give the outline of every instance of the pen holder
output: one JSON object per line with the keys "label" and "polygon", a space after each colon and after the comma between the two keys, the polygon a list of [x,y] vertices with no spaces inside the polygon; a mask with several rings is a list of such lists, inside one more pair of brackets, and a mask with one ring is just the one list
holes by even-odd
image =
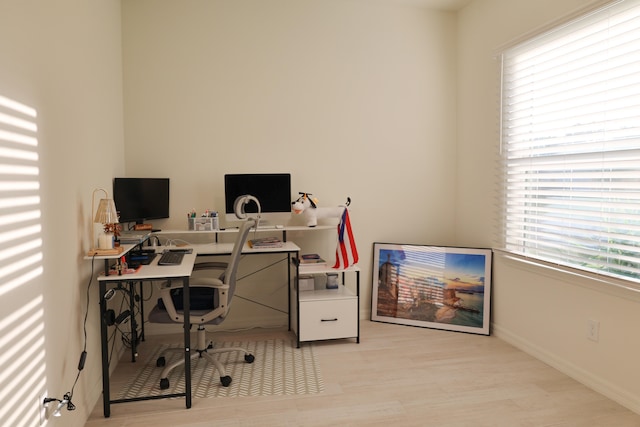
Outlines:
{"label": "pen holder", "polygon": [[219,229],[218,221],[218,217],[193,217],[188,219],[188,230],[193,231],[211,231]]}

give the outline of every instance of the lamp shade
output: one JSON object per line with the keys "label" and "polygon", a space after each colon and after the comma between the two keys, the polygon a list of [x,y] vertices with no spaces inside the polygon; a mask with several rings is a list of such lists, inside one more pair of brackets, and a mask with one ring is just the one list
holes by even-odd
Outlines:
{"label": "lamp shade", "polygon": [[113,199],[105,198],[107,199],[101,199],[95,215],[94,222],[103,224],[114,223],[118,223],[118,217],[116,207]]}
{"label": "lamp shade", "polygon": [[[104,241],[96,247],[95,228],[97,223],[104,225],[109,224],[115,224],[119,222],[117,210],[113,199],[109,198],[108,193],[103,189],[94,189],[92,196],[92,200],[91,209],[93,214],[95,206],[95,196],[97,192],[101,192],[105,195],[100,201],[97,209],[95,209],[95,214],[91,228],[91,248],[87,253],[88,256],[93,256],[114,255],[123,252],[122,246],[113,247],[113,235],[107,232],[107,228],[104,229],[106,234],[102,235],[101,238],[104,237]],[[116,230],[115,227],[108,227],[108,230],[112,230],[115,234]],[[70,401],[67,404],[72,405]]]}

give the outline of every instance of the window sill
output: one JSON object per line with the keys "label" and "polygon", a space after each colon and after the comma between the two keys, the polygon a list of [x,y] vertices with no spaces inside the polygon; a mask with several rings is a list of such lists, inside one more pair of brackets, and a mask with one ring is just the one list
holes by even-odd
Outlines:
{"label": "window sill", "polygon": [[494,249],[493,250],[496,257],[509,263],[517,264],[519,268],[525,269],[535,274],[544,275],[555,280],[560,280],[571,284],[576,285],[598,292],[606,293],[611,295],[640,302],[640,284],[638,283],[604,275],[598,274],[544,261],[539,260],[511,252],[505,249]]}

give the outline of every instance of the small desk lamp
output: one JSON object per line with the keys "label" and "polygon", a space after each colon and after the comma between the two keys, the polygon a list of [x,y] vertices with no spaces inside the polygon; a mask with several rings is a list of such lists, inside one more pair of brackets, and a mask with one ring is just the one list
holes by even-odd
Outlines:
{"label": "small desk lamp", "polygon": [[[109,198],[105,189],[95,189],[92,194],[92,213],[95,212],[95,216],[92,223],[109,224],[115,224],[119,222],[116,207],[113,199]],[[88,253],[89,256],[96,255],[114,255],[123,251],[121,247],[105,249],[95,248],[96,243],[94,227],[92,224],[91,243],[92,246]],[[94,205],[95,197],[96,193],[100,191],[104,193],[104,198],[100,199],[100,201],[97,210],[95,210]]]}

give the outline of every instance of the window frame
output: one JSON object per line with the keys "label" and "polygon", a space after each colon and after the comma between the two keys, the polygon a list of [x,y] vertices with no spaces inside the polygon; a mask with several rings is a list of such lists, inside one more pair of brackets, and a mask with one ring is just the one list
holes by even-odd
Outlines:
{"label": "window frame", "polygon": [[[512,88],[504,86],[509,80],[512,55],[522,55],[571,35],[574,28],[589,28],[606,16],[609,22],[614,22],[610,16],[628,8],[640,8],[640,0],[629,0],[611,3],[555,27],[546,32],[503,50],[502,55],[500,131],[501,135],[501,155],[503,178],[502,182],[501,243],[504,251],[544,262],[606,276],[640,283],[640,260],[640,239],[640,129],[634,131],[634,135],[611,140],[610,148],[606,149],[590,146],[584,152],[572,153],[576,148],[582,150],[588,145],[593,145],[593,141],[583,136],[599,132],[585,131],[574,136],[577,144],[568,143],[564,148],[567,153],[553,153],[575,128],[563,128],[572,130],[560,136],[560,142],[550,149],[545,148],[543,144],[526,146],[538,137],[519,140],[514,137],[514,121],[530,119],[525,115],[515,118],[509,104],[514,94]],[[636,212],[631,215],[625,214],[622,221],[631,221],[634,233],[621,232],[620,224],[615,225],[619,231],[609,234],[604,229],[594,232],[593,227],[597,227],[598,220],[586,219],[585,234],[581,236],[576,235],[580,228],[564,227],[564,218],[557,216],[545,216],[544,211],[560,214],[566,214],[561,205],[568,203],[556,194],[555,207],[551,202],[551,184],[543,184],[543,190],[536,189],[534,180],[518,184],[514,181],[513,176],[524,177],[526,172],[519,174],[517,169],[539,173],[544,167],[535,168],[533,164],[559,163],[562,156],[584,157],[583,161],[600,156],[619,157],[629,151],[628,140],[633,140],[632,154],[628,159],[631,165],[628,173],[638,172],[639,180],[622,182],[621,186],[627,186],[637,193],[632,205],[628,210]],[[513,157],[514,147],[519,144],[533,152],[530,156]],[[576,246],[592,244],[594,234],[606,240],[593,247],[588,247],[576,252]],[[584,177],[589,168],[584,168],[570,175]],[[558,174],[558,167],[549,165],[547,173]],[[541,201],[547,202],[548,207],[532,208]],[[533,224],[541,220],[548,222],[537,229]],[[602,170],[607,161],[603,161],[595,170]],[[533,197],[537,193],[545,192],[546,196]],[[616,263],[627,263],[617,270]],[[562,182],[565,178],[557,178],[554,184]],[[629,242],[620,245],[630,235]],[[601,204],[608,204],[605,197]],[[595,144],[603,144],[601,138]],[[623,175],[619,171],[616,179]],[[516,197],[519,191],[523,197]],[[575,222],[581,219],[571,218]],[[520,226],[513,226],[521,221]],[[575,208],[571,216],[576,214]],[[640,29],[640,22],[636,28]]]}

